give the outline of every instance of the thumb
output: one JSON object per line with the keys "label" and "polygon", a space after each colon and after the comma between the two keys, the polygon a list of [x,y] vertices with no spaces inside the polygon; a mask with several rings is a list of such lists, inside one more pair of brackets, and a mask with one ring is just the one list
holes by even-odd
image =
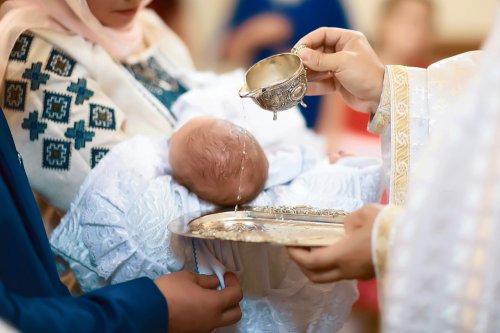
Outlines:
{"label": "thumb", "polygon": [[333,53],[325,53],[308,48],[302,48],[298,53],[304,64],[308,68],[318,72],[329,72],[327,71],[336,72],[341,64],[342,56],[343,52]]}
{"label": "thumb", "polygon": [[203,275],[199,274],[194,277],[196,277],[196,281],[199,286],[205,289],[214,289],[218,287],[220,282],[216,275]]}

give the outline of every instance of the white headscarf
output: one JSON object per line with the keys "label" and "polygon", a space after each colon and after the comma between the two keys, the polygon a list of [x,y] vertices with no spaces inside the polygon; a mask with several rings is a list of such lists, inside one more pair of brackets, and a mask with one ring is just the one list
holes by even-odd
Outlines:
{"label": "white headscarf", "polygon": [[[94,17],[89,8],[86,0],[8,0],[0,8],[0,81],[2,81],[6,70],[9,55],[19,35],[25,31],[31,29],[45,28],[82,36],[88,40],[101,46],[113,57],[119,60],[133,53],[142,41],[142,31],[140,22],[137,15],[128,30],[116,30],[104,26]],[[151,0],[139,0],[141,7],[145,7]]]}
{"label": "white headscarf", "polygon": [[500,308],[497,303],[500,298],[500,11],[496,23],[485,49],[483,62],[477,72],[477,76],[464,97],[452,112],[453,116],[436,128],[412,184],[406,213],[396,222],[389,252],[388,278],[385,297],[384,332],[478,332],[500,332]]}

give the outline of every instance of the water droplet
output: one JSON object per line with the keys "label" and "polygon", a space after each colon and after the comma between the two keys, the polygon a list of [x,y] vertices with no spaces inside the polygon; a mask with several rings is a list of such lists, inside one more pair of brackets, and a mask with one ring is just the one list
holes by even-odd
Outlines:
{"label": "water droplet", "polygon": [[277,113],[278,112],[274,111],[273,120],[276,121],[277,119]]}

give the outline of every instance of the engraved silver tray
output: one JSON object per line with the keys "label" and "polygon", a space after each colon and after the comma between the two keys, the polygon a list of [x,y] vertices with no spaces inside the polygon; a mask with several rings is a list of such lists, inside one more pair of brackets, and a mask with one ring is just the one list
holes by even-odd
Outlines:
{"label": "engraved silver tray", "polygon": [[243,207],[242,210],[236,211],[232,210],[211,212],[194,212],[173,220],[168,227],[170,231],[176,234],[188,237],[196,238],[226,240],[257,243],[267,243],[291,246],[302,246],[306,247],[325,246],[333,244],[344,236],[343,220],[347,212],[327,210],[319,210],[308,207]]}

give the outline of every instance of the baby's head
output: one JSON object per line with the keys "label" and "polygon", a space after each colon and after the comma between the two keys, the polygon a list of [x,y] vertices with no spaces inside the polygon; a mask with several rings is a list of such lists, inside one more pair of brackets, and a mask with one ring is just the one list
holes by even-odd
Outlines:
{"label": "baby's head", "polygon": [[[220,206],[226,206],[246,203],[256,198],[263,189],[268,175],[268,161],[261,147],[252,135],[240,127],[235,125],[228,121],[207,117],[198,117],[189,121],[172,135],[170,146],[169,158],[172,169],[172,174],[175,180],[186,187],[200,198]],[[245,146],[245,154],[242,153]]]}

